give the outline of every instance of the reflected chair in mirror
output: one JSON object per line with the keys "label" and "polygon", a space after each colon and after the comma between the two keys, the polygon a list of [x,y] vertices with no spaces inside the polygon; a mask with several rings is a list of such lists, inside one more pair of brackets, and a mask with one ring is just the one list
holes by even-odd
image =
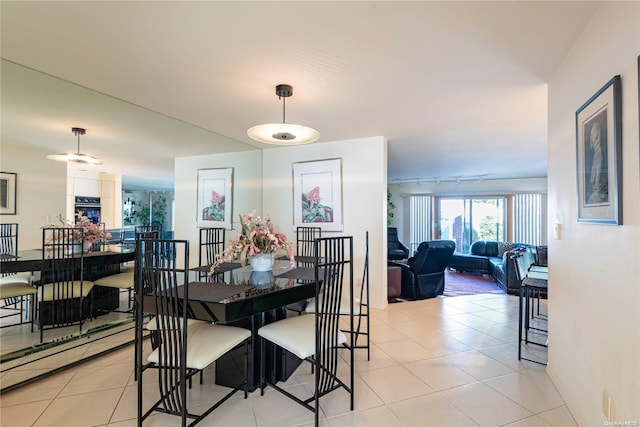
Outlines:
{"label": "reflected chair in mirror", "polygon": [[153,224],[145,225],[138,225],[134,226],[134,230],[135,234],[150,232],[156,232],[158,237],[158,238],[162,238],[162,227],[160,224],[156,223],[151,223]]}
{"label": "reflected chair in mirror", "polygon": [[[133,265],[125,265],[120,267],[120,273],[114,274],[100,278],[94,281],[94,285],[111,288],[115,288],[127,293],[127,297],[128,305],[127,310],[122,311],[118,309],[109,311],[120,312],[131,312],[133,300],[132,293],[134,289],[135,279],[135,261]],[[143,231],[135,233],[135,239],[137,240],[142,238],[151,239],[155,239],[159,238],[158,231]]]}
{"label": "reflected chair in mirror", "polygon": [[41,282],[38,288],[37,303],[37,314],[41,341],[42,343],[44,330],[78,325],[78,330],[81,334],[84,322],[92,316],[91,292],[94,286],[93,282],[84,279],[84,253],[83,249],[84,233],[83,228],[43,228]]}
{"label": "reflected chair in mirror", "polygon": [[[314,248],[315,240],[322,237],[321,227],[296,227],[296,254],[295,258],[296,262],[296,268],[313,268],[314,254]],[[287,305],[287,310],[302,314],[307,306],[307,300],[303,300]]]}
{"label": "reflected chair in mirror", "polygon": [[[33,333],[33,322],[35,311],[35,297],[37,290],[31,284],[31,273],[11,273],[9,274],[3,274],[0,278],[0,299],[2,302],[0,305],[0,319],[3,319],[18,316],[20,320],[18,324],[28,323],[25,320],[31,323],[31,330]],[[18,259],[18,223],[7,223],[5,224],[0,224],[0,261]],[[17,325],[15,323],[5,323],[3,320],[1,328]]]}
{"label": "reflected chair in mirror", "polygon": [[445,270],[455,250],[455,242],[448,240],[433,240],[431,241],[421,242],[414,256],[408,259],[406,263],[395,261],[390,262],[389,265],[396,265],[401,267],[401,297],[409,299],[419,299],[432,298],[443,294],[445,286]]}
{"label": "reflected chair in mirror", "polygon": [[[353,336],[353,342],[346,345],[351,349],[367,349],[367,360],[370,360],[370,337],[369,333],[370,329],[369,308],[369,232],[367,231],[365,237],[365,254],[362,281],[359,291],[359,297],[354,300],[352,304],[349,304],[350,300],[343,298],[343,302],[339,308],[341,316],[349,316],[349,323],[354,325]],[[315,313],[316,303],[314,297],[308,303],[305,309],[306,313],[311,314]],[[359,340],[362,336],[364,340],[364,344],[359,344]],[[349,293],[355,295],[355,289],[350,289]],[[349,329],[341,329],[342,332],[349,333]]]}
{"label": "reflected chair in mirror", "polygon": [[[548,330],[542,327],[541,322],[546,321],[546,318],[534,318],[531,302],[535,297],[541,293],[547,293],[548,285],[547,274],[543,272],[530,271],[532,259],[524,253],[526,251],[518,251],[512,256],[515,266],[516,276],[521,285],[519,295],[519,327],[518,360],[525,360],[541,364],[547,363],[523,357],[522,356],[522,343],[524,334],[524,342],[526,345],[531,344],[542,347],[548,347],[547,340],[548,334]],[[530,330],[534,332],[536,336],[534,339],[530,339],[529,334]],[[544,343],[540,341],[544,339]]]}
{"label": "reflected chair in mirror", "polygon": [[[14,260],[18,258],[18,233],[19,227],[17,223],[5,223],[0,225],[0,262],[7,260]],[[25,272],[13,273],[3,274],[0,278],[0,284],[5,283],[21,283],[30,284],[32,280],[31,273]]]}
{"label": "reflected chair in mirror", "polygon": [[[201,228],[199,235],[199,265],[200,267],[212,265],[215,262],[218,255],[224,253],[225,237],[225,228]],[[208,281],[209,279],[207,271],[198,271],[198,281]]]}
{"label": "reflected chair in mirror", "polygon": [[398,229],[395,227],[387,227],[387,252],[388,260],[403,260],[409,258],[409,248],[403,243],[399,240],[398,233]]}
{"label": "reflected chair in mirror", "polygon": [[[350,410],[354,409],[354,352],[349,350],[350,360],[348,368],[350,372],[350,381],[349,385],[338,377],[338,366],[343,362],[338,351],[345,348],[346,343],[353,343],[353,317],[350,318],[349,338],[340,329],[340,308],[342,301],[344,288],[353,289],[353,237],[344,237],[321,238],[316,240],[314,254],[315,262],[314,266],[316,286],[316,309],[314,315],[293,316],[263,326],[257,331],[261,341],[261,396],[267,384],[273,388],[314,413],[316,427],[319,422],[319,399],[332,391],[343,388],[350,394]],[[272,354],[276,351],[275,346],[285,349],[301,359],[311,362],[314,367],[313,395],[309,397],[299,397],[278,386],[272,378],[265,378],[266,351]],[[351,291],[350,300],[355,299]]]}
{"label": "reflected chair in mirror", "polygon": [[[136,242],[137,267],[140,278],[136,291],[141,301],[137,305],[138,319],[146,312],[155,315],[156,346],[148,357],[146,362],[142,363],[142,322],[136,323],[136,342],[137,352],[136,369],[138,381],[138,426],[155,411],[180,416],[182,426],[187,426],[187,419],[192,420],[188,425],[195,425],[217,408],[239,390],[244,390],[244,397],[247,398],[248,346],[250,331],[242,328],[199,322],[188,325],[189,297],[188,281],[189,241],[140,239]],[[188,410],[187,389],[191,377],[213,363],[220,357],[236,347],[244,347],[245,361],[245,377],[240,383],[200,414],[194,414]],[[149,390],[148,381],[144,387],[143,373],[156,376],[160,397],[148,410],[143,409],[143,389]]]}

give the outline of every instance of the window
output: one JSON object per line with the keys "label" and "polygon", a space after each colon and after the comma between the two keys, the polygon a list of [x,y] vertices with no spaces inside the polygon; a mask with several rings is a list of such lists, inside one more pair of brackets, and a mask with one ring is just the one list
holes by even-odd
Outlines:
{"label": "window", "polygon": [[431,240],[432,238],[431,232],[432,220],[431,209],[432,211],[432,197],[428,195],[411,195],[409,200],[410,240],[409,246],[411,255],[414,254],[421,242]]}
{"label": "window", "polygon": [[518,194],[514,195],[514,241],[534,245],[542,245],[546,244],[546,194],[538,193],[527,193],[525,194]]}
{"label": "window", "polygon": [[486,240],[505,241],[505,197],[493,197],[491,198],[439,198],[439,215],[438,224],[441,239],[452,240],[456,242],[456,251],[465,253],[469,251],[471,244],[478,240]]}

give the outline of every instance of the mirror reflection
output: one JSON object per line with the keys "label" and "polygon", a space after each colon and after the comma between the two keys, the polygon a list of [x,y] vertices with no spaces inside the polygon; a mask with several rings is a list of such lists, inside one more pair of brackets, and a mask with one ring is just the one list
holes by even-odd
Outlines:
{"label": "mirror reflection", "polygon": [[[185,145],[190,141],[197,141],[202,148],[193,154],[206,156],[199,168],[217,167],[213,157],[220,153],[250,152],[259,153],[258,149],[211,132],[10,62],[2,60],[2,142],[1,171],[15,173],[17,178],[16,214],[0,216],[0,227],[17,224],[15,240],[10,249],[3,242],[0,261],[3,282],[22,283],[11,292],[3,285],[0,297],[0,364],[1,388],[5,390],[36,377],[129,343],[133,340],[133,319],[131,309],[131,285],[126,286],[127,274],[132,274],[136,226],[158,226],[162,237],[188,239],[196,248],[198,233],[194,223],[178,227],[182,235],[176,235],[173,159],[167,167],[154,152],[145,157],[131,141],[152,134],[180,135],[182,139],[173,143]],[[72,237],[58,239],[68,246],[69,259],[57,260],[57,270],[66,265],[76,276],[80,270],[92,286],[68,291],[62,307],[53,302],[52,272],[44,260],[45,227],[63,227],[65,221],[72,224],[78,212],[111,236],[104,243],[87,249],[74,244]],[[112,158],[98,169],[50,161],[45,156],[66,150],[54,144],[58,140],[71,141],[70,130],[73,125],[87,125],[88,133],[82,148],[102,158]],[[261,182],[255,180],[257,162],[252,162],[250,175],[242,171],[242,163],[235,165],[234,191],[256,199],[244,203],[261,209]],[[131,148],[119,147],[115,150],[90,144],[91,129],[117,143],[119,134]],[[253,177],[243,182],[246,175]]]}

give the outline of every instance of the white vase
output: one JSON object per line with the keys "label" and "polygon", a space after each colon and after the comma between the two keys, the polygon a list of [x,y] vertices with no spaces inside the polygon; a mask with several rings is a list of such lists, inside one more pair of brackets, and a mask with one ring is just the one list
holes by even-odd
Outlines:
{"label": "white vase", "polygon": [[261,272],[266,271],[271,271],[273,266],[274,260],[273,253],[262,253],[251,256],[249,259],[249,263],[253,271]]}

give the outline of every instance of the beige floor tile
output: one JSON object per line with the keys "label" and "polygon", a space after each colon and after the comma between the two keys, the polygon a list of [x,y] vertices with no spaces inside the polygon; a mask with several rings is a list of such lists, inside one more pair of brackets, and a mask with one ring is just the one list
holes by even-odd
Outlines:
{"label": "beige floor tile", "polygon": [[533,413],[538,413],[553,409],[561,406],[565,404],[549,378],[544,371],[528,370],[523,371],[485,380],[484,383]]}
{"label": "beige floor tile", "polygon": [[445,427],[454,426],[458,427],[478,425],[463,413],[441,397],[436,394],[431,394],[426,396],[422,396],[387,405],[395,415],[407,426],[441,426]]}
{"label": "beige floor tile", "polygon": [[[252,403],[257,426],[297,426],[309,424],[313,424],[314,420],[314,414],[309,410],[280,393],[272,389],[267,389],[264,396],[262,396],[258,399],[252,399]],[[309,396],[310,391],[303,384],[287,389],[293,394],[300,397],[305,396]],[[319,419],[327,421],[322,411]]]}
{"label": "beige floor tile", "polygon": [[428,350],[412,339],[405,339],[403,340],[381,343],[377,344],[379,348],[392,357],[400,363],[405,363],[437,356],[437,354]]}
{"label": "beige floor tile", "polygon": [[498,426],[510,423],[532,416],[533,414],[484,384],[480,383],[473,383],[438,393],[475,422],[482,426]]}
{"label": "beige floor tile", "polygon": [[401,427],[405,425],[388,407],[384,406],[377,407],[361,411],[357,411],[338,417],[329,419],[328,422],[331,427],[359,427],[363,426],[372,427]]}
{"label": "beige floor tile", "polygon": [[105,425],[108,423],[114,409],[123,392],[122,388],[121,389],[109,390],[57,398],[50,404],[33,426],[40,427],[49,426],[53,427],[68,426],[79,427],[88,426]]}
{"label": "beige floor tile", "polygon": [[53,400],[42,400],[40,401],[34,402],[10,406],[3,406],[0,412],[0,425],[10,427],[27,427],[32,425],[41,415]]}
{"label": "beige floor tile", "polygon": [[550,425],[541,418],[537,416],[532,416],[506,425],[505,427],[550,427]]}
{"label": "beige floor tile", "polygon": [[133,373],[132,364],[128,363],[121,363],[108,366],[103,366],[89,370],[85,369],[79,369],[72,379],[68,382],[64,389],[60,392],[59,396],[67,396],[117,388],[124,388],[128,382]]}
{"label": "beige floor tile", "polygon": [[504,342],[481,332],[473,328],[469,328],[465,329],[447,332],[450,336],[470,347],[477,349],[503,344]]}
{"label": "beige floor tile", "polygon": [[555,427],[572,427],[577,426],[577,424],[566,406],[563,406],[538,414],[539,417],[543,419],[549,424]]}
{"label": "beige floor tile", "polygon": [[433,389],[428,386],[405,368],[401,366],[395,366],[391,367],[370,371],[361,372],[360,376],[377,395],[386,403],[396,402],[402,400],[427,394],[432,393]]}
{"label": "beige floor tile", "polygon": [[1,407],[45,400],[50,400],[55,398],[73,377],[73,372],[67,371],[49,377],[45,379],[26,385],[11,391],[2,393],[0,404]]}
{"label": "beige floor tile", "polygon": [[496,376],[508,374],[513,372],[513,370],[488,356],[476,350],[468,351],[442,356],[447,362],[451,363],[479,380],[491,378]]}
{"label": "beige floor tile", "polygon": [[438,357],[405,364],[404,366],[417,377],[419,378],[433,389],[439,391],[463,385],[472,383],[477,381],[477,379],[463,371],[454,365],[447,362],[442,358]]}
{"label": "beige floor tile", "polygon": [[394,341],[402,340],[408,338],[401,331],[395,328],[385,324],[386,325],[379,325],[372,329],[371,334],[371,341],[374,343],[380,343]]}
{"label": "beige floor tile", "polygon": [[356,372],[359,372],[383,368],[391,366],[398,365],[398,361],[397,361],[381,349],[376,345],[372,343],[370,350],[370,360],[367,360],[367,356],[365,351],[358,351],[354,354],[355,362],[355,368]]}

